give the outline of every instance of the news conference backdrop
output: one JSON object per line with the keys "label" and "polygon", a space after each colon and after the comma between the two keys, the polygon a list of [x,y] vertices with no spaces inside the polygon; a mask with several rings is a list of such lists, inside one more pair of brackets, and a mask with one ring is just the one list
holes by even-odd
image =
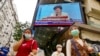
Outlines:
{"label": "news conference backdrop", "polygon": [[83,23],[82,12],[80,11],[83,11],[79,8],[81,8],[80,3],[76,2],[77,3],[67,3],[53,4],[43,4],[39,5],[38,11],[36,17],[35,23],[34,26],[43,26],[41,25],[46,26],[66,26],[70,25],[74,22],[78,22]]}

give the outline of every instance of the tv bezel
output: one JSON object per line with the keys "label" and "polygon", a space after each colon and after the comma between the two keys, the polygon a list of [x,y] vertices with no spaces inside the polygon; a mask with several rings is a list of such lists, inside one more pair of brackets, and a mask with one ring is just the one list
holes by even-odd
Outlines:
{"label": "tv bezel", "polygon": [[[73,24],[67,25],[68,24],[64,25],[35,25],[35,23],[38,11],[39,7],[39,5],[47,5],[47,3],[43,3],[45,4],[38,3],[40,2],[38,0],[35,11],[33,18],[32,25],[32,27],[49,27],[47,26],[51,27],[49,26],[53,27],[57,27],[61,26],[66,27],[67,26],[71,26]],[[74,3],[79,3],[81,16],[82,18],[82,22],[85,23],[86,23],[85,20],[82,7],[80,2],[71,2]],[[62,2],[64,3],[48,3],[49,4],[62,4],[65,3],[64,4],[68,2]],[[74,22],[73,21],[73,23],[74,23]]]}

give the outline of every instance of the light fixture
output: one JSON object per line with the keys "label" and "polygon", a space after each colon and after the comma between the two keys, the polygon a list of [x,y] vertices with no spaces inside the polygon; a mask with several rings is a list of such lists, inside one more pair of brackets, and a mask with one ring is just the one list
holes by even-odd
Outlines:
{"label": "light fixture", "polygon": [[66,2],[73,2],[73,0],[63,0]]}

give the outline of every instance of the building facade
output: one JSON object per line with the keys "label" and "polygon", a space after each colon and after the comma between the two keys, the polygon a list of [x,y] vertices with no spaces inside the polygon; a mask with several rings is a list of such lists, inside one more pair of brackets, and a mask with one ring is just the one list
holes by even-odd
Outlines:
{"label": "building facade", "polygon": [[[84,14],[84,19],[85,19],[87,23],[85,24],[74,24],[77,26],[80,28],[82,29],[80,29],[81,33],[80,35],[82,39],[86,40],[89,45],[91,46],[95,44],[96,45],[100,47],[100,1],[98,0],[81,0],[82,4],[82,6]],[[66,31],[62,36],[59,41],[59,43],[63,44],[67,43],[66,42],[69,38],[67,37],[70,37],[68,33],[68,31]],[[66,53],[66,47],[65,46],[67,45],[64,45],[63,52]],[[67,39],[66,40],[66,41],[63,40]],[[63,43],[63,41],[64,41],[64,42]],[[99,48],[98,49],[99,51]]]}
{"label": "building facade", "polygon": [[13,6],[13,2],[12,4],[13,0],[1,0],[0,5],[1,5],[0,10],[0,40],[1,44],[5,45],[7,43],[13,40],[13,37],[12,37],[14,30],[15,24],[16,26],[17,19],[17,15],[14,7]]}
{"label": "building facade", "polygon": [[[79,24],[76,25],[79,26],[81,29],[81,37],[86,40],[89,44],[96,44],[100,46],[100,44],[97,43],[100,43],[100,29],[99,31],[100,27],[100,1],[98,0],[39,0],[40,5],[41,3],[46,4],[50,3],[50,4],[54,3],[58,3],[69,2],[67,3],[72,2],[81,2],[82,6],[81,4],[83,10],[84,16],[84,18],[87,23],[80,25],[82,24],[77,25]],[[58,43],[62,44],[63,46],[63,52],[66,53],[66,46],[65,48],[66,44],[66,41],[70,38],[68,29],[64,30],[66,32],[63,32],[63,33],[59,39],[58,38]],[[40,37],[38,35],[35,37]],[[40,27],[35,28],[37,29]],[[43,30],[41,27],[40,31],[42,29]],[[41,36],[40,36],[41,38],[43,37]],[[48,33],[47,31],[46,33]],[[53,41],[52,39],[51,41]],[[40,43],[42,43],[41,41]]]}
{"label": "building facade", "polygon": [[[84,8],[86,17],[87,25],[90,26],[94,27],[94,31],[96,28],[100,29],[100,1],[98,0],[84,0]],[[100,41],[99,38],[100,40],[99,36],[100,38],[100,34],[98,33],[96,33],[88,31],[82,31],[82,35],[84,39],[89,39],[93,41]],[[98,29],[98,31],[99,31],[99,30]]]}

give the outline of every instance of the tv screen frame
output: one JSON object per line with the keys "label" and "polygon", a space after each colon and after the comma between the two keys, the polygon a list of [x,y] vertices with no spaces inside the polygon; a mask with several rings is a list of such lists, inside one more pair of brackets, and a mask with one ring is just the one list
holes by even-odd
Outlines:
{"label": "tv screen frame", "polygon": [[[58,22],[57,24],[52,24],[52,25],[49,24],[37,24],[37,25],[35,24],[37,19],[37,14],[38,14],[39,7],[40,5],[74,4],[74,3],[78,3],[79,4],[79,10],[80,10],[81,20],[83,21],[81,23],[85,23],[84,15],[83,15],[83,10],[82,10],[82,7],[80,2],[73,2],[73,3],[56,3],[56,4],[55,3],[52,3],[52,4],[37,4],[37,7],[35,12],[35,14],[33,19],[33,25],[34,27],[37,27],[37,26],[51,26],[52,27],[52,26],[55,27],[55,26],[58,26],[59,27],[59,26],[71,26],[75,22],[69,23],[69,24],[59,24]],[[43,20],[45,22],[45,20]],[[51,17],[52,18],[52,17]],[[63,17],[62,17],[63,18]],[[58,24],[58,25],[57,25]]]}

